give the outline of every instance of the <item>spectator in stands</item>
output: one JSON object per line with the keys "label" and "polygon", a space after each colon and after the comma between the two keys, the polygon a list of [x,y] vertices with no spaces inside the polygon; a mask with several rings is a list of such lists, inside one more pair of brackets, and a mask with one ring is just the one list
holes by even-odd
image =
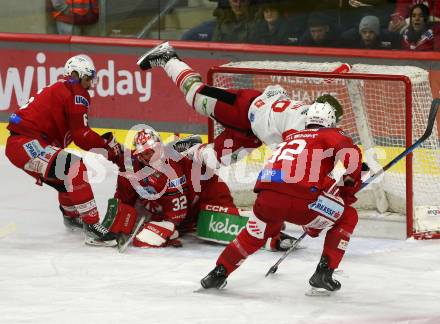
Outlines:
{"label": "spectator in stands", "polygon": [[438,28],[429,22],[430,12],[428,7],[423,4],[417,4],[411,8],[410,15],[410,25],[404,32],[402,38],[402,49],[424,51],[431,51],[439,48],[439,32]]}
{"label": "spectator in stands", "polygon": [[319,1],[313,1],[313,11],[315,12],[319,11],[328,15],[331,19],[332,24],[338,28],[338,30],[345,31],[351,30],[354,36],[358,33],[358,28],[360,21],[363,17],[368,15],[377,16],[384,25],[383,28],[387,27],[389,17],[395,6],[395,0],[345,0],[341,1],[333,0],[323,0]]}
{"label": "spectator in stands", "polygon": [[218,6],[214,11],[214,15],[216,18],[216,27],[213,32],[212,41],[220,42],[243,43],[249,42],[251,34],[255,26],[255,13],[256,5],[255,0],[229,0],[227,4],[220,0]]}
{"label": "spectator in stands", "polygon": [[380,24],[380,28],[387,28],[388,23],[390,15],[394,9],[395,5],[395,1],[387,0],[347,0],[347,7],[342,16],[342,19],[346,26],[349,24],[353,25],[357,33],[359,24],[362,18],[366,16],[376,16],[379,20]]}
{"label": "spectator in stands", "polygon": [[402,33],[409,27],[410,21],[410,14],[411,8],[415,5],[419,4],[423,4],[427,6],[430,10],[430,14],[429,21],[432,23],[440,23],[440,0],[397,0],[396,7],[394,13],[391,15],[391,19],[389,23],[388,28],[390,32]]}
{"label": "spectator in stands", "polygon": [[334,47],[339,47],[339,40],[336,33],[335,29],[331,22],[331,18],[327,15],[320,12],[313,12],[309,15],[308,22],[308,30],[302,35],[298,45],[305,46]]}
{"label": "spectator in stands", "polygon": [[181,40],[198,41],[211,41],[214,30],[216,26],[216,21],[214,20],[209,20],[211,21],[206,21],[194,27],[182,34]]}
{"label": "spectator in stands", "polygon": [[99,19],[99,7],[98,0],[50,0],[50,6],[51,14],[54,19],[55,20],[58,34],[69,35],[83,35],[94,36],[99,35],[99,31],[97,23]]}
{"label": "spectator in stands", "polygon": [[344,47],[352,48],[373,49],[390,49],[399,47],[397,46],[399,38],[396,37],[392,38],[392,36],[382,32],[381,31],[379,18],[375,16],[364,16],[359,24],[357,36],[353,37],[352,38],[351,31],[346,32],[340,37],[343,39]]}
{"label": "spectator in stands", "polygon": [[267,2],[263,3],[257,13],[257,19],[255,27],[250,38],[250,42],[255,43],[275,45],[294,45],[298,43],[299,39],[299,33],[290,27],[293,25],[285,18],[285,8],[284,3],[274,0],[266,0]]}

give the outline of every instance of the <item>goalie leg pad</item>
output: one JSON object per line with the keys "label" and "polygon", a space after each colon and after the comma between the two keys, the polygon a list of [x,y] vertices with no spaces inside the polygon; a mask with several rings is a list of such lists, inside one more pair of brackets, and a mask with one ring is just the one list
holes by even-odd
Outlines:
{"label": "goalie leg pad", "polygon": [[133,245],[139,247],[163,247],[167,246],[169,242],[177,239],[179,235],[175,228],[175,224],[171,222],[167,221],[155,222],[157,221],[152,221],[144,225],[144,227],[139,234],[138,233],[133,241]]}
{"label": "goalie leg pad", "polygon": [[115,198],[111,198],[108,202],[107,212],[103,221],[103,225],[107,228],[113,233],[123,233],[129,235],[132,231],[136,221],[137,215],[135,208],[127,204],[122,203],[119,199]]}

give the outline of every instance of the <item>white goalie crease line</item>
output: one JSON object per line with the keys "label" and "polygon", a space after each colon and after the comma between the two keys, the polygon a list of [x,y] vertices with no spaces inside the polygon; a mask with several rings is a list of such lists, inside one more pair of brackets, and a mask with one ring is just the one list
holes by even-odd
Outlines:
{"label": "white goalie crease line", "polygon": [[17,227],[15,223],[10,223],[1,227],[0,228],[0,239],[5,237],[15,232]]}

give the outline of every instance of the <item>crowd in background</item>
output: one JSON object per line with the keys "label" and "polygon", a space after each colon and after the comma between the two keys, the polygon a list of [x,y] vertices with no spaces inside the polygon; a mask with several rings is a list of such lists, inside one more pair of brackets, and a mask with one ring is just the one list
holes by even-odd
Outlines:
{"label": "crowd in background", "polygon": [[398,49],[424,51],[431,51],[440,49],[439,33],[440,11],[440,0],[423,1],[419,0],[334,0],[308,1],[266,0],[217,0],[218,4],[213,13],[214,19],[202,23],[183,34],[182,40],[226,42],[233,43],[248,43],[278,45],[289,45],[373,49]]}

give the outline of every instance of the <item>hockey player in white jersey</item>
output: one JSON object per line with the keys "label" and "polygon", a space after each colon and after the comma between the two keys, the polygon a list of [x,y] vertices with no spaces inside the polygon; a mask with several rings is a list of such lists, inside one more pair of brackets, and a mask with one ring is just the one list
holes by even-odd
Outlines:
{"label": "hockey player in white jersey", "polygon": [[[188,104],[199,113],[215,120],[224,126],[225,130],[217,137],[212,144],[201,144],[193,149],[194,156],[213,168],[212,157],[215,156],[217,161],[224,165],[228,165],[233,162],[235,157],[241,158],[247,153],[260,146],[262,142],[272,148],[276,147],[287,135],[304,129],[306,114],[309,106],[303,102],[292,100],[285,89],[278,85],[270,85],[263,92],[253,89],[223,89],[209,86],[202,82],[201,76],[184,62],[179,59],[175,50],[169,43],[165,42],[157,46],[139,58],[137,63],[141,69],[146,70],[155,67],[162,67],[168,75],[183,93]],[[335,108],[338,121],[342,114],[342,108],[337,99],[327,93],[319,97],[314,101],[322,103],[327,102]]]}

